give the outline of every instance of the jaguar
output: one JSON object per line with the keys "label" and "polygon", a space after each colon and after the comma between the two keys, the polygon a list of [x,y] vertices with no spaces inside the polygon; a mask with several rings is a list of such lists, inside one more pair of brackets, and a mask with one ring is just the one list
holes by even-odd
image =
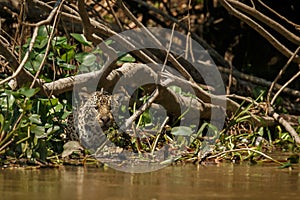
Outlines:
{"label": "jaguar", "polygon": [[107,94],[103,90],[97,91],[89,95],[85,101],[79,106],[77,110],[70,114],[67,119],[67,126],[65,129],[65,133],[67,137],[67,140],[75,141],[79,141],[84,147],[95,149],[97,145],[105,139],[103,132],[108,130],[111,127],[115,126],[114,119],[111,110],[111,105],[112,95]]}

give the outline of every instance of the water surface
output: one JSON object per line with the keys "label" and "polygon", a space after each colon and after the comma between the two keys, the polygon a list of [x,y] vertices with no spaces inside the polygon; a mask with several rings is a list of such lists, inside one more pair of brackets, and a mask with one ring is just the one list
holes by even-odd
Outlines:
{"label": "water surface", "polygon": [[300,199],[300,171],[297,166],[294,170],[290,171],[287,169],[280,170],[275,166],[257,166],[227,164],[204,166],[198,167],[194,165],[178,166],[171,166],[155,172],[140,174],[131,174],[117,171],[112,169],[73,167],[64,167],[57,169],[42,169],[36,170],[12,169],[0,170],[0,200],[34,200],[38,199],[47,200],[62,200],[66,199],[70,200],[83,199],[87,200],[91,199],[124,200],[140,199],[147,200],[157,200],[166,199],[170,200],[197,199],[274,199]]}

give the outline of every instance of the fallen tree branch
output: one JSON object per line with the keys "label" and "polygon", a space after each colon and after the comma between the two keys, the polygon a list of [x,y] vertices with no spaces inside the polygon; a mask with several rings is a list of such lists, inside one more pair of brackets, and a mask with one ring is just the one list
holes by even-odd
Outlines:
{"label": "fallen tree branch", "polygon": [[296,144],[299,145],[300,145],[300,137],[293,127],[284,119],[278,114],[275,112],[273,112],[272,115],[272,117],[282,125],[286,130],[287,131],[288,131],[293,138]]}

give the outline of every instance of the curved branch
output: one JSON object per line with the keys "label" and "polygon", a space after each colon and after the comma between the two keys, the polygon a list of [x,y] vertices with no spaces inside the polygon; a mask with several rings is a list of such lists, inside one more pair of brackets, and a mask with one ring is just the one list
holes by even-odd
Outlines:
{"label": "curved branch", "polygon": [[273,20],[267,16],[258,11],[254,8],[252,8],[244,4],[239,2],[240,1],[226,0],[229,2],[237,8],[254,17],[279,33],[288,40],[292,42],[297,45],[300,45],[300,37],[297,36],[289,31],[283,26],[277,22]]}
{"label": "curved branch", "polygon": [[[271,34],[260,25],[253,20],[249,17],[240,12],[231,6],[227,1],[228,0],[220,0],[221,3],[228,11],[229,12],[236,17],[241,20],[248,24],[249,26],[255,30],[261,35],[268,41],[280,52],[287,57],[289,58],[294,54],[289,49],[282,44]],[[292,60],[295,62],[299,64],[300,64],[300,57],[298,56],[297,56]]]}

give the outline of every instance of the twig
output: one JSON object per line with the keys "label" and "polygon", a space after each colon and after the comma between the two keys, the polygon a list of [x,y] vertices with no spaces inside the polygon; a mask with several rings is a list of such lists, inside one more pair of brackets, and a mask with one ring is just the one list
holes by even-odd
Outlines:
{"label": "twig", "polygon": [[263,2],[260,0],[257,1],[270,11],[278,17],[283,20],[289,24],[290,24],[296,28],[298,28],[299,30],[300,26],[300,25],[297,24],[289,20],[283,16],[281,15],[277,12],[271,8]]}
{"label": "twig", "polygon": [[[118,0],[118,2],[121,7],[130,19],[134,21],[138,27],[143,28],[144,32],[152,39],[159,48],[164,49],[166,48],[161,44],[161,43],[143,24],[139,22],[136,18],[124,4],[122,1]],[[186,79],[191,81],[194,82],[192,77],[184,67],[176,60],[172,54],[170,54],[169,59],[170,61],[174,66]]]}
{"label": "twig", "polygon": [[[23,69],[24,66],[27,61],[28,57],[29,59],[30,52],[31,52],[37,36],[38,30],[39,29],[35,29],[33,33],[32,38],[29,44],[29,47],[22,61],[18,67],[10,77],[8,77],[5,79],[1,81],[0,80],[0,85],[1,85],[11,80],[12,79],[16,78]],[[2,42],[1,41],[1,45],[3,45],[4,46]]]}
{"label": "twig", "polygon": [[281,117],[275,112],[273,113],[272,114],[273,118],[278,121],[281,125],[285,127],[285,128],[290,134],[293,138],[297,145],[300,145],[300,137],[293,127],[284,119]]}
{"label": "twig", "polygon": [[123,31],[124,30],[122,25],[114,10],[112,4],[111,6],[110,0],[106,0],[107,5],[108,4],[110,11],[111,9],[112,14],[115,19],[118,26],[121,31]]}
{"label": "twig", "polygon": [[169,119],[169,117],[167,116],[161,126],[159,131],[158,132],[158,133],[153,144],[151,148],[151,154],[153,155],[154,152],[157,145],[159,139],[162,133],[162,131]]}
{"label": "twig", "polygon": [[[290,58],[285,65],[280,71],[276,78],[275,79],[272,83],[268,92],[267,98],[267,102],[269,105],[271,93],[275,84],[281,77],[285,71],[292,61],[299,51],[300,50],[300,46],[299,46],[294,53]],[[291,79],[280,88],[273,98],[269,106],[273,105],[274,102],[277,97],[284,88],[286,88],[289,83],[295,79],[296,78],[293,78]]]}
{"label": "twig", "polygon": [[174,32],[175,26],[176,24],[174,23],[173,25],[171,34],[168,47],[164,62],[162,67],[161,72],[164,72],[165,70],[166,64],[168,60],[168,58],[170,54],[171,47],[172,45]]}
{"label": "twig", "polygon": [[[53,23],[51,32],[49,36],[46,48],[44,55],[44,56],[36,73],[33,81],[30,86],[30,88],[33,88],[37,79],[39,75],[40,74],[45,62],[51,46],[51,43],[54,33],[58,20],[59,12],[64,1],[65,0],[62,0],[59,5],[59,6],[56,7],[56,13],[54,17],[54,21]],[[37,30],[38,30],[39,27],[38,26],[34,29]]]}
{"label": "twig", "polygon": [[242,149],[237,149],[227,150],[219,153],[215,155],[209,156],[208,155],[207,159],[217,158],[215,157],[220,157],[222,155],[233,152],[248,151],[249,151],[259,154],[272,161],[278,164],[282,165],[285,164],[281,162],[276,160],[269,156],[257,150],[250,148],[240,148]]}
{"label": "twig", "polygon": [[[240,12],[234,8],[229,4],[227,0],[220,0],[220,3],[231,13],[236,17],[241,20],[248,24],[248,25],[256,31],[262,36],[279,51],[284,55],[287,57],[291,57],[293,54],[288,48],[279,42],[276,38],[260,25],[253,20],[249,17]],[[299,64],[300,62],[300,57],[298,56],[296,57],[295,57],[293,61]]]}
{"label": "twig", "polygon": [[229,0],[225,0],[229,2],[237,8],[254,17],[276,31],[288,40],[297,45],[300,45],[300,37],[299,37],[286,29],[284,26],[265,15],[258,11],[254,8],[252,8],[238,1]]}
{"label": "twig", "polygon": [[154,101],[158,96],[159,94],[159,90],[157,89],[156,88],[146,103],[141,106],[135,113],[126,120],[125,124],[124,124],[119,128],[122,130],[126,130],[128,126],[129,127],[137,118],[138,117],[149,108]]}
{"label": "twig", "polygon": [[273,105],[275,100],[276,100],[277,97],[285,87],[286,87],[300,75],[300,71],[298,71],[295,75],[282,86],[282,88],[280,88],[274,96],[271,102],[271,105]]}
{"label": "twig", "polygon": [[14,141],[14,138],[13,138],[10,140],[2,146],[0,146],[0,152],[4,149],[11,143]]}

